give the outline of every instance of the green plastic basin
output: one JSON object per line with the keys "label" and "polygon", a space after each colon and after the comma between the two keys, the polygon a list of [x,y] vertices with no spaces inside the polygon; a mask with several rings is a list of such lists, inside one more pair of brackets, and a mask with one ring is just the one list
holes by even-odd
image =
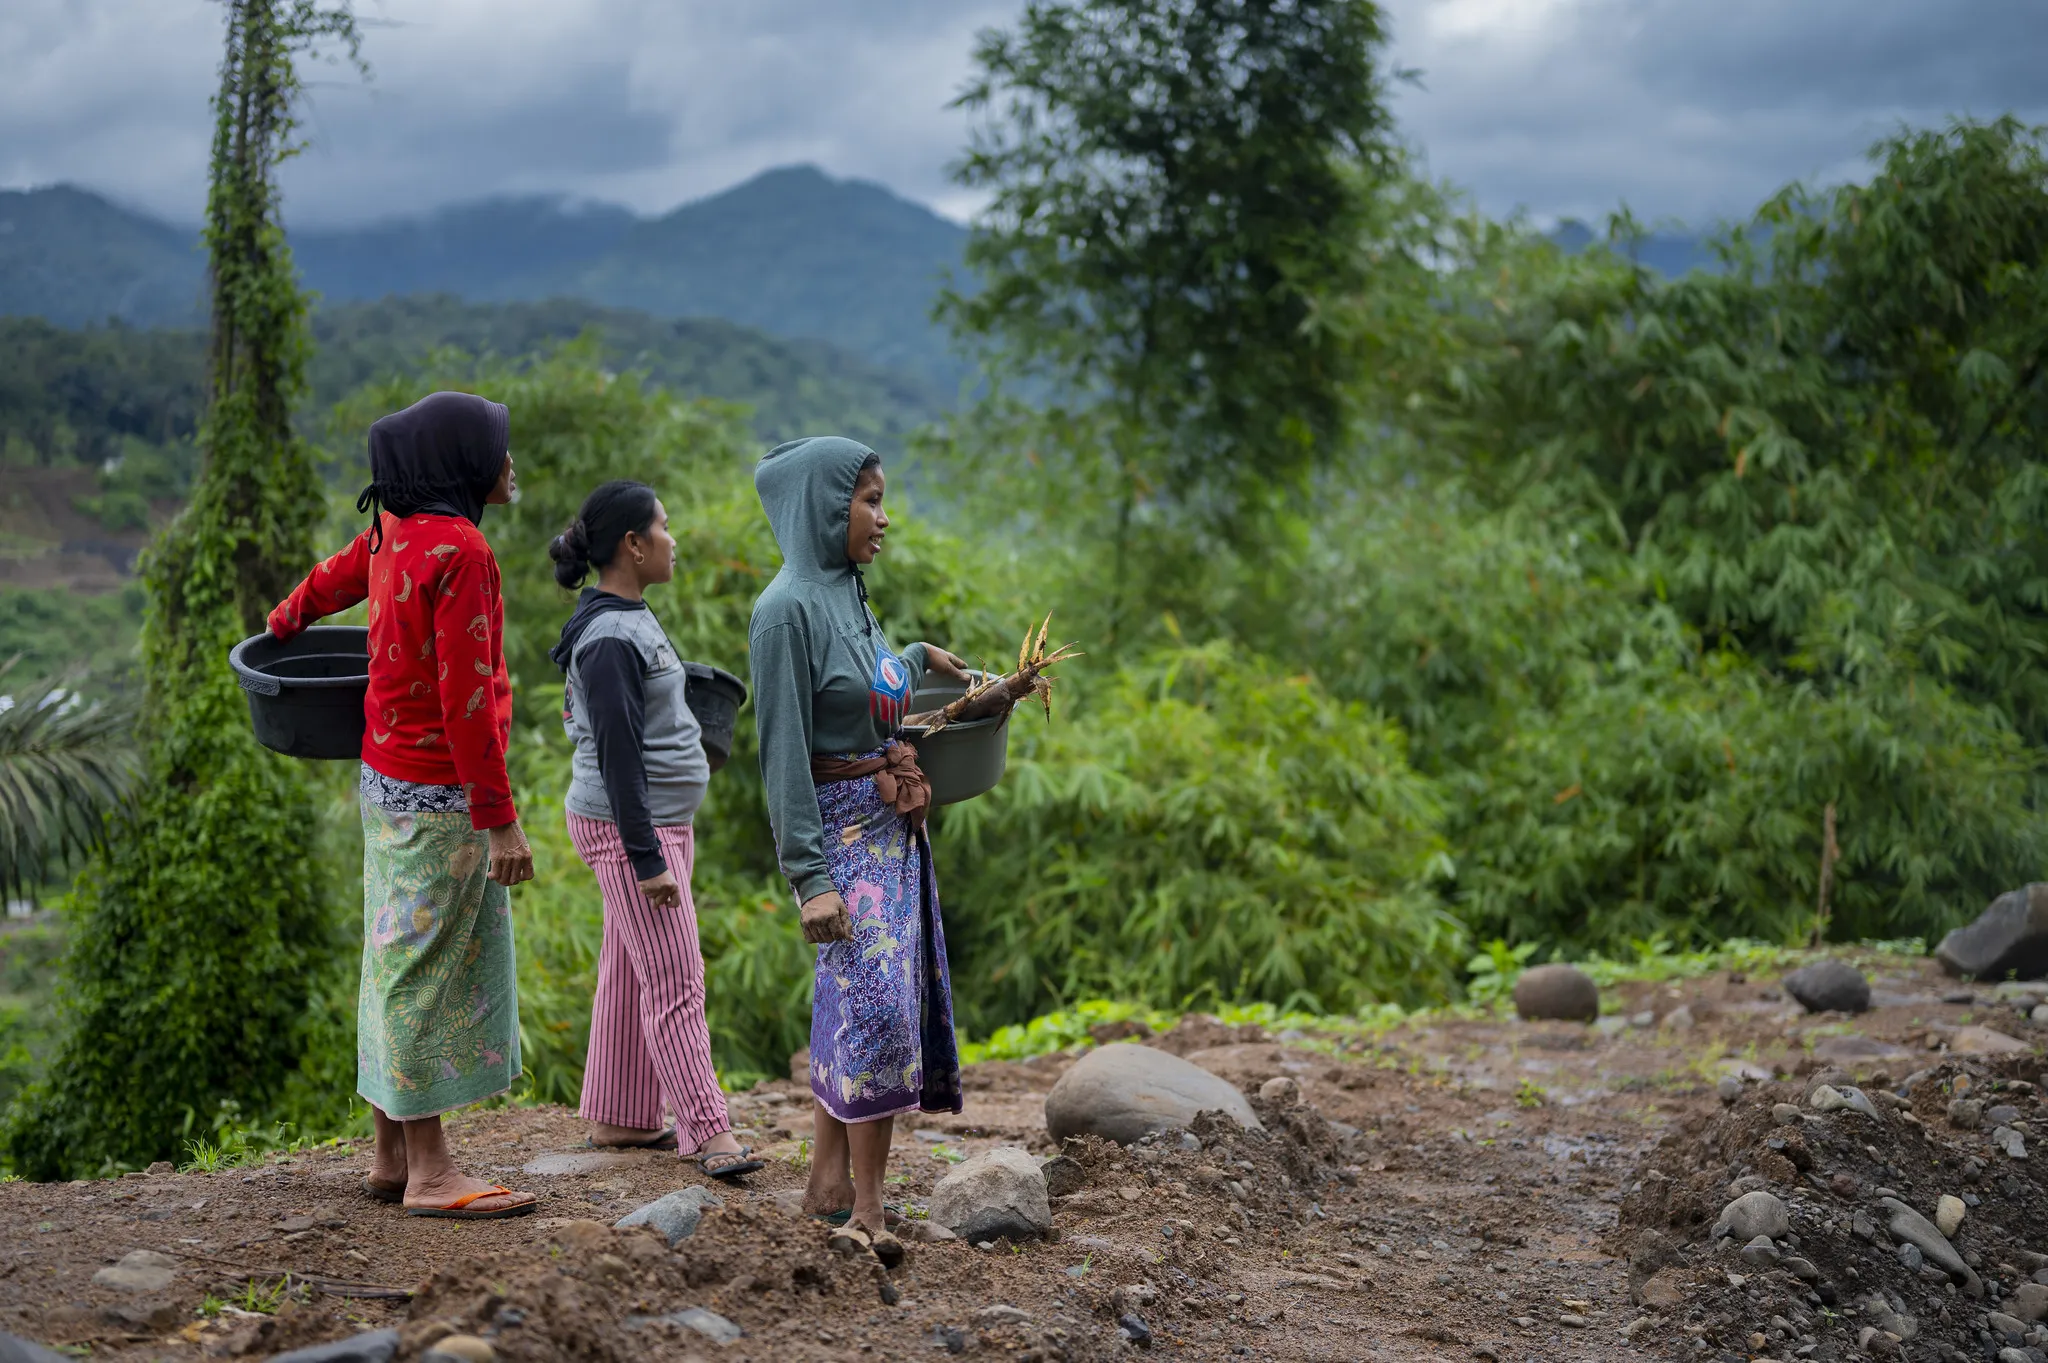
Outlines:
{"label": "green plastic basin", "polygon": [[[959,803],[987,792],[999,782],[1006,768],[1009,715],[965,723],[949,725],[935,734],[926,733],[922,726],[906,726],[904,735],[917,749],[919,763],[930,785],[933,806]],[[906,713],[915,714],[936,709],[960,697],[966,689],[963,683],[930,675],[910,699]]]}

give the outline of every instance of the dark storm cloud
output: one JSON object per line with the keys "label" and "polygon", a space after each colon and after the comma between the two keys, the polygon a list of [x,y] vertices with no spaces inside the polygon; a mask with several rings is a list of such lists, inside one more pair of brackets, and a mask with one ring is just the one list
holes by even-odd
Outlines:
{"label": "dark storm cloud", "polygon": [[[289,215],[300,224],[342,224],[496,193],[563,192],[658,212],[780,164],[811,161],[836,174],[874,179],[958,216],[975,205],[945,178],[968,124],[946,106],[966,77],[975,29],[1012,18],[1022,0],[359,0],[375,79],[365,88],[342,69],[315,69],[307,154],[286,169]],[[2009,110],[2048,121],[2048,21],[2038,0],[1389,0],[1398,60],[1425,70],[1425,87],[1400,92],[1396,109],[1435,173],[1470,187],[1489,210],[1596,217],[1625,200],[1643,215],[1702,221],[1743,213],[1786,180],[1849,177],[1869,143],[1900,125]],[[200,213],[221,14],[213,0],[0,0],[0,186],[75,181],[188,223]]]}
{"label": "dark storm cloud", "polygon": [[1625,201],[1642,216],[1704,223],[1747,214],[1761,199],[1790,180],[1835,181],[1861,174],[1867,147],[1903,124],[1939,125],[1955,115],[2017,112],[2032,122],[2048,119],[2048,11],[2036,0],[1546,0],[1394,0],[1395,51],[1402,64],[1423,68],[1424,87],[1402,91],[1396,103],[1408,133],[1425,148],[1432,171],[1471,188],[1488,210],[1597,218]]}

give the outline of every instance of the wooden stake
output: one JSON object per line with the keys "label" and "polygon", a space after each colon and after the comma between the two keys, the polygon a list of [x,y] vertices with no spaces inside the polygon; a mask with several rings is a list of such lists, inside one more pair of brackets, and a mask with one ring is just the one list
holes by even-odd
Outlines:
{"label": "wooden stake", "polygon": [[1824,808],[1823,836],[1816,916],[1809,946],[1817,949],[1825,940],[1829,919],[1829,902],[1832,886],[1834,865],[1841,853],[1836,838],[1836,805],[1831,801]]}

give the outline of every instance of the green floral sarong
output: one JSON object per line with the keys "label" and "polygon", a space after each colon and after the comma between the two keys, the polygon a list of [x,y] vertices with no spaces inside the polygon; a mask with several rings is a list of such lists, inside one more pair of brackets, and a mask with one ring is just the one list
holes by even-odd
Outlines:
{"label": "green floral sarong", "polygon": [[358,1091],[391,1119],[427,1118],[504,1093],[521,1071],[513,930],[507,889],[487,878],[488,834],[472,829],[467,812],[390,812],[364,800],[364,939],[358,1013]]}

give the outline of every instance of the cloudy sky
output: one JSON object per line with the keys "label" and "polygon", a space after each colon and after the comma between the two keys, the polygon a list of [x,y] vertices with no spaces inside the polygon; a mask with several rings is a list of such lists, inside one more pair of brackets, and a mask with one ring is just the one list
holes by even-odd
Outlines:
{"label": "cloudy sky", "polygon": [[[974,30],[1012,17],[1017,0],[357,0],[374,78],[365,85],[341,68],[318,68],[309,123],[313,147],[286,172],[292,221],[335,226],[497,193],[556,190],[659,212],[777,165],[811,161],[833,173],[876,180],[959,218],[974,208],[945,178],[966,126],[946,105],[967,74]],[[1786,179],[1835,180],[1854,174],[1866,146],[1900,124],[2011,110],[2048,123],[2048,2],[2013,0],[1389,0],[1395,63],[1424,73],[1398,96],[1398,113],[1435,173],[1467,186],[1489,210],[1595,218],[1625,201],[1644,217],[1700,223],[1742,213]],[[221,9],[211,0],[5,0],[0,3],[0,188],[74,181],[175,220],[195,221],[200,210]]]}

